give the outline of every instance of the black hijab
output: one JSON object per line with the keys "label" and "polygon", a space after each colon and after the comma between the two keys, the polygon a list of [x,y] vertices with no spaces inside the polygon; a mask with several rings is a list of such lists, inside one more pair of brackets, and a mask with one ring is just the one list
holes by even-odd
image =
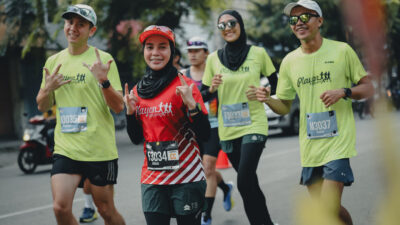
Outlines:
{"label": "black hijab", "polygon": [[[176,77],[178,73],[177,69],[173,65],[174,47],[173,42],[169,41],[171,51],[171,55],[169,60],[165,67],[158,71],[152,70],[148,65],[146,68],[146,73],[141,80],[137,83],[137,89],[138,95],[142,98],[147,99],[155,97],[158,94],[166,87],[170,84],[172,80]],[[145,43],[144,41],[143,46],[144,48]]]}
{"label": "black hijab", "polygon": [[247,38],[242,18],[240,14],[237,11],[229,9],[222,12],[219,16],[217,22],[218,23],[222,15],[228,14],[236,18],[240,26],[240,36],[236,41],[232,42],[226,42],[224,48],[218,50],[218,56],[222,64],[229,69],[234,71],[238,70],[245,60],[250,49],[250,45],[247,44]]}

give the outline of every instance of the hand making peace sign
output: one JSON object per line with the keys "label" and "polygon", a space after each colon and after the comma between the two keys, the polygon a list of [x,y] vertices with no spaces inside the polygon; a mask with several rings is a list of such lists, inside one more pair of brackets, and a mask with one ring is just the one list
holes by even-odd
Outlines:
{"label": "hand making peace sign", "polygon": [[50,73],[48,69],[44,67],[43,69],[45,70],[45,87],[49,92],[53,91],[57,89],[63,85],[70,82],[72,80],[64,80],[64,79],[63,75],[58,73],[61,66],[61,64],[59,64],[56,68],[54,72],[50,75]]}
{"label": "hand making peace sign", "polygon": [[176,94],[180,95],[182,99],[184,104],[190,109],[194,109],[196,106],[196,101],[194,100],[192,92],[193,90],[194,83],[193,83],[189,86],[184,79],[182,74],[179,73],[178,75],[181,83],[181,86],[177,86],[176,89]]}
{"label": "hand making peace sign", "polygon": [[89,69],[95,77],[99,83],[101,83],[106,80],[107,80],[107,76],[108,72],[110,69],[110,64],[114,61],[111,59],[106,63],[108,64],[103,64],[101,60],[99,52],[97,48],[95,48],[95,51],[97,59],[93,64],[94,65],[89,65],[84,62],[83,61],[83,65]]}
{"label": "hand making peace sign", "polygon": [[137,97],[134,94],[132,89],[129,93],[129,88],[127,83],[125,83],[125,94],[123,98],[125,105],[127,109],[126,115],[133,115],[136,111],[137,108],[136,105],[138,101]]}

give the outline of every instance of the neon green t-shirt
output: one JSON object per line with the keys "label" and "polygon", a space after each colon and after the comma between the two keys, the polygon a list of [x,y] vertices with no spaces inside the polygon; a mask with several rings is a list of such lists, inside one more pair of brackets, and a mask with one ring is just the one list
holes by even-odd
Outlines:
{"label": "neon green t-shirt", "polygon": [[[49,71],[51,75],[59,63],[62,65],[59,71],[63,76],[65,80],[71,80],[71,82],[66,84],[55,90],[55,98],[57,109],[56,113],[57,123],[55,130],[55,153],[66,156],[74,160],[83,161],[106,161],[118,158],[118,155],[116,146],[114,122],[109,108],[106,103],[97,81],[94,76],[82,63],[92,64],[97,60],[94,47],[90,46],[88,50],[79,55],[72,55],[65,49],[50,57],[46,61],[45,66]],[[60,115],[60,110],[66,107],[86,107],[87,111],[87,127],[86,131],[67,133],[61,132]],[[118,71],[115,62],[113,62],[108,73],[108,78],[113,88],[118,91],[122,90]],[[109,54],[99,50],[100,56],[103,63],[107,63],[113,57]],[[45,73],[43,73],[41,88],[45,87]]]}
{"label": "neon green t-shirt", "polygon": [[[275,70],[271,60],[266,51],[262,48],[254,46],[251,47],[245,61],[237,71],[232,71],[225,67],[220,61],[218,57],[217,51],[214,52],[207,57],[206,66],[202,82],[207,86],[211,86],[212,79],[214,75],[219,74],[223,75],[223,83],[217,88],[219,101],[218,110],[218,114],[219,136],[222,141],[230,140],[238,138],[248,134],[259,134],[268,135],[268,122],[263,104],[257,101],[249,101],[247,98],[245,93],[250,85],[260,86],[260,75],[270,76]],[[251,124],[236,126],[224,126],[221,107],[224,105],[229,105],[236,104],[239,103],[248,103],[248,107],[250,115]]]}
{"label": "neon green t-shirt", "polygon": [[[288,54],[283,60],[280,69],[277,90],[277,98],[285,100],[291,100],[295,98],[295,94],[298,94],[300,102],[300,127],[299,134],[301,161],[303,167],[314,167],[323,165],[330,161],[343,158],[349,158],[356,155],[355,144],[355,125],[352,108],[352,101],[348,98],[347,100],[341,99],[336,103],[327,109],[320,98],[322,93],[328,90],[344,88],[350,88],[353,84],[357,84],[366,73],[358,57],[351,47],[346,43],[325,39],[323,39],[323,43],[319,50],[311,54],[306,54],[302,52],[301,47]],[[306,113],[314,113],[325,112],[335,109],[338,129],[338,136],[328,138],[312,139],[307,139],[307,126]]]}

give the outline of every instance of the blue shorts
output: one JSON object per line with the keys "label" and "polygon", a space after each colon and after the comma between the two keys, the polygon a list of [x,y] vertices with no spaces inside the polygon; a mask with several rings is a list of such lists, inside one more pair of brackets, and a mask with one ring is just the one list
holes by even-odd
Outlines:
{"label": "blue shorts", "polygon": [[354,181],[353,173],[350,166],[350,162],[348,158],[343,158],[345,159],[340,159],[331,161],[324,165],[317,167],[303,167],[300,182],[300,184],[305,185],[310,185],[316,182],[321,179],[333,180],[344,183],[345,186],[350,186]]}

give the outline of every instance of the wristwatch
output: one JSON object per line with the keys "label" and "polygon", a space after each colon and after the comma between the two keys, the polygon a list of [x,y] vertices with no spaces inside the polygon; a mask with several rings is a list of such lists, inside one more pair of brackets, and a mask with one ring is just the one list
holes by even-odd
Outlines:
{"label": "wristwatch", "polygon": [[349,98],[350,98],[352,94],[352,92],[350,88],[343,88],[345,96],[343,97],[346,101],[348,97]]}
{"label": "wristwatch", "polygon": [[198,103],[197,102],[195,108],[190,110],[189,108],[188,112],[190,114],[192,114],[201,112],[201,105]]}
{"label": "wristwatch", "polygon": [[110,88],[110,81],[108,80],[106,80],[101,83],[99,83],[99,86],[104,89],[108,88],[109,86]]}

